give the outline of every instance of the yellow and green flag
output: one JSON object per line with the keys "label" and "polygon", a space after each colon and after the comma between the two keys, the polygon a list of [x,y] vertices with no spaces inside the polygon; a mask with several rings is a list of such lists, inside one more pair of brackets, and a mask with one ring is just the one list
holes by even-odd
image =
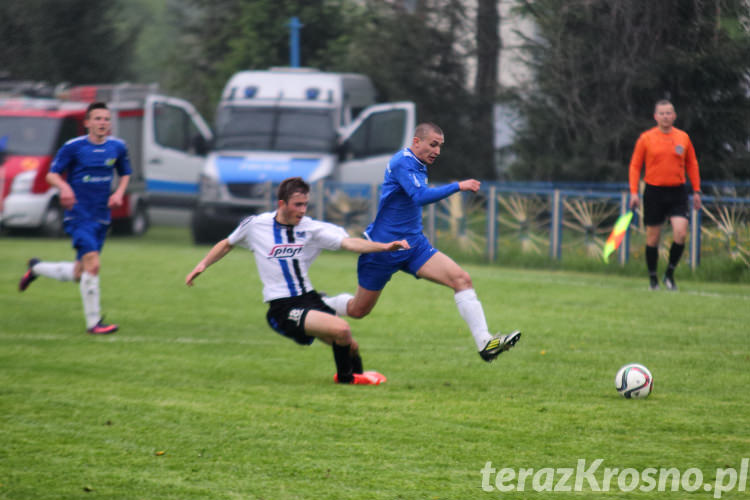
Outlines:
{"label": "yellow and green flag", "polygon": [[620,216],[615,223],[614,227],[605,244],[603,251],[603,260],[607,263],[611,253],[615,251],[620,245],[625,235],[633,216],[633,211],[629,211]]}

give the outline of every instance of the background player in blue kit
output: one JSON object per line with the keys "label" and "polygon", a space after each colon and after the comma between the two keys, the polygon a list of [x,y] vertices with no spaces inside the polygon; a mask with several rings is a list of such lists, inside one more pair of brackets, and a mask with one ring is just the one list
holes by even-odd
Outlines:
{"label": "background player in blue kit", "polygon": [[302,345],[310,345],[316,337],[332,346],[337,370],[334,380],[339,383],[351,383],[365,385],[378,385],[386,380],[383,375],[373,371],[364,372],[357,342],[353,339],[349,325],[322,302],[321,297],[313,288],[308,275],[308,269],[321,250],[346,250],[358,253],[385,252],[410,248],[405,240],[378,243],[359,238],[350,238],[343,228],[305,216],[309,198],[309,185],[297,176],[283,180],[278,189],[278,210],[247,217],[227,238],[217,243],[186,277],[186,285],[192,286],[194,280],[211,265],[220,260],[236,246],[242,246],[254,252],[256,265],[263,285],[263,301],[269,304],[267,322],[278,333]]}
{"label": "background player in blue kit", "polygon": [[364,317],[373,309],[383,289],[394,273],[400,270],[451,288],[455,291],[455,302],[462,317],[469,327],[480,355],[485,361],[493,361],[498,355],[514,346],[522,334],[516,330],[508,334],[490,334],[482,307],[474,290],[470,275],[448,256],[434,248],[423,234],[422,205],[436,202],[460,191],[478,191],[481,183],[473,178],[438,187],[428,187],[427,167],[437,159],[444,143],[444,134],[438,126],[432,123],[422,123],[416,128],[411,146],[394,155],[387,166],[376,216],[365,232],[365,236],[372,241],[389,241],[397,239],[407,239],[411,249],[385,254],[360,255],[358,266],[359,285],[355,296],[344,294],[324,298],[325,302],[339,314],[359,318]]}
{"label": "background player in blue kit", "polygon": [[[64,229],[72,238],[72,244],[77,253],[75,262],[43,262],[36,258],[29,259],[27,271],[19,282],[19,290],[24,291],[39,275],[63,281],[78,281],[82,299],[87,332],[93,334],[111,334],[118,330],[117,324],[103,324],[100,307],[100,289],[99,285],[100,255],[110,223],[110,209],[122,206],[124,194],[130,179],[131,170],[126,144],[121,140],[110,136],[111,124],[111,114],[105,103],[98,102],[88,105],[84,124],[88,131],[87,135],[71,139],[62,146],[55,157],[47,175],[47,182],[59,189],[60,204],[65,208]],[[120,177],[116,190],[110,194],[115,170]]]}

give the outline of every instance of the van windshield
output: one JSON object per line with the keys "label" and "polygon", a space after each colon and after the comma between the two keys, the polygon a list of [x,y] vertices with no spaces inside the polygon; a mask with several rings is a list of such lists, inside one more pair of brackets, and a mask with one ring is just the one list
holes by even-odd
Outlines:
{"label": "van windshield", "polygon": [[4,145],[5,154],[12,155],[45,156],[54,154],[60,121],[58,118],[11,116],[0,116],[0,145]]}
{"label": "van windshield", "polygon": [[227,149],[304,152],[320,152],[329,153],[335,150],[337,135],[334,125],[334,110],[330,108],[255,107],[241,106],[225,106],[218,110],[216,122],[216,130],[215,149]]}

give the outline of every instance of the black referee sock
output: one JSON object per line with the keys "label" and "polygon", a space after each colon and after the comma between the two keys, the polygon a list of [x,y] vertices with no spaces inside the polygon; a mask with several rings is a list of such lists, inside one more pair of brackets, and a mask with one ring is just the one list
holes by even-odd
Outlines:
{"label": "black referee sock", "polygon": [[334,355],[334,359],[336,364],[338,381],[340,383],[351,383],[353,380],[353,361],[349,345],[343,346],[338,345],[334,342],[332,346]]}
{"label": "black referee sock", "polygon": [[650,276],[657,276],[658,254],[658,247],[648,246],[648,244],[645,248],[645,253],[647,268]]}
{"label": "black referee sock", "polygon": [[674,241],[670,247],[669,262],[666,274],[670,279],[673,275],[674,270],[678,263],[683,253],[685,246],[684,244],[676,244]]}

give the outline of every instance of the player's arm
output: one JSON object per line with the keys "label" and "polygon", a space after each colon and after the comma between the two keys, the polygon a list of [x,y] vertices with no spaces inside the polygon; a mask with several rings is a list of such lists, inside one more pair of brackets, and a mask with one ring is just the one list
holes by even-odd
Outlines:
{"label": "player's arm", "polygon": [[409,249],[410,247],[406,240],[399,240],[386,243],[376,242],[360,238],[355,238],[350,237],[342,239],[341,246],[342,249],[357,253],[370,253],[396,251],[402,249]]}
{"label": "player's arm", "polygon": [[633,209],[637,207],[640,203],[639,194],[639,187],[641,171],[642,170],[645,156],[645,139],[641,135],[636,143],[629,166],[629,181],[631,197],[630,202],[630,208]]}
{"label": "player's arm", "polygon": [[53,172],[49,172],[46,177],[46,181],[51,185],[57,188],[60,192],[60,205],[64,208],[70,211],[77,201],[74,193],[71,187],[59,173]]}
{"label": "player's arm", "polygon": [[122,206],[124,195],[130,180],[130,175],[124,175],[119,178],[119,183],[117,188],[110,196],[108,203],[108,208],[114,208]]}
{"label": "player's arm", "polygon": [[415,169],[411,168],[405,163],[400,163],[392,166],[392,174],[398,183],[411,199],[420,206],[436,202],[449,196],[461,190],[460,183],[456,182],[438,187],[430,187],[425,184],[424,179],[424,175],[420,173]]}
{"label": "player's arm", "polygon": [[694,148],[691,141],[688,140],[688,147],[686,153],[686,171],[690,180],[691,185],[693,189],[693,206],[696,211],[701,208],[701,200],[700,193],[701,193],[699,169],[697,159]]}
{"label": "player's arm", "polygon": [[124,196],[129,183],[132,171],[127,148],[123,143],[120,149],[117,161],[115,167],[119,176],[119,183],[117,188],[110,196],[108,203],[108,208],[116,208],[122,205]]}
{"label": "player's arm", "polygon": [[217,243],[195,267],[186,277],[185,282],[187,286],[193,286],[194,279],[196,278],[210,266],[220,260],[230,252],[233,248],[228,239],[224,239]]}

